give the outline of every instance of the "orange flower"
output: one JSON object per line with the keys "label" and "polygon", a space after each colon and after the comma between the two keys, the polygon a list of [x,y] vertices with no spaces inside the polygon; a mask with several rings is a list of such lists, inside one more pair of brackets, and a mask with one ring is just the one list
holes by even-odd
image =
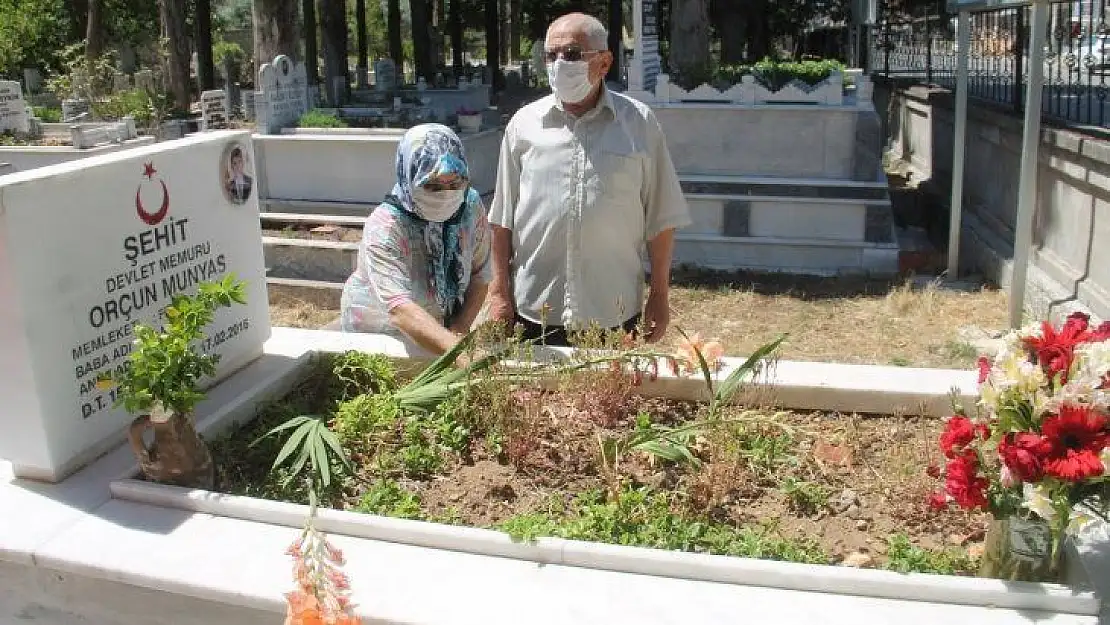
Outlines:
{"label": "orange flower", "polygon": [[703,340],[698,332],[688,337],[681,339],[675,355],[677,361],[681,366],[682,370],[688,373],[694,373],[701,369],[698,356],[699,352],[713,372],[719,370],[724,350],[718,340]]}
{"label": "orange flower", "polygon": [[286,625],[325,625],[319,603],[315,596],[298,590],[286,593],[287,608]]}

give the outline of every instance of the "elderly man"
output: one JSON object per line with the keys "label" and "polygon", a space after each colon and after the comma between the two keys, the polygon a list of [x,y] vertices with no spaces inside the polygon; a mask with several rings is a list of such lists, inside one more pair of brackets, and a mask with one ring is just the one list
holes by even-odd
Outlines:
{"label": "elderly man", "polygon": [[[567,331],[592,325],[631,332],[642,326],[650,343],[664,337],[669,321],[669,282],[675,229],[690,223],[688,211],[661,128],[649,106],[607,89],[603,81],[612,63],[605,27],[595,18],[576,12],[557,19],[547,30],[544,56],[553,93],[518,110],[507,126],[501,150],[495,197],[489,214],[493,230],[494,279],[490,289],[489,316],[493,320],[522,325],[527,339],[546,334],[546,344],[567,345]],[[645,305],[642,252],[646,243],[650,264],[650,289]]]}

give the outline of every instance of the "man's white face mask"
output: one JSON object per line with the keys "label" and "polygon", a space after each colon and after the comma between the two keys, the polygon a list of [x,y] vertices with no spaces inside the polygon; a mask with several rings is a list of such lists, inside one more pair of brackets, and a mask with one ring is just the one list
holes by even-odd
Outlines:
{"label": "man's white face mask", "polygon": [[590,94],[594,87],[589,80],[589,66],[587,61],[579,61],[571,62],[560,58],[546,66],[550,85],[557,98],[563,103],[576,104],[585,100]]}
{"label": "man's white face mask", "polygon": [[423,219],[433,222],[444,222],[455,214],[460,207],[465,196],[466,189],[430,191],[421,186],[412,190],[412,196],[417,211]]}

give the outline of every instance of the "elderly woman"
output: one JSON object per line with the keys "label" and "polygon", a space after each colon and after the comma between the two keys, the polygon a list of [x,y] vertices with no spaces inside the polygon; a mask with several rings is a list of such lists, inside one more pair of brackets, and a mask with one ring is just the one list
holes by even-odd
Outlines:
{"label": "elderly woman", "polygon": [[396,156],[396,182],[392,190],[366,220],[355,271],[346,282],[341,301],[341,328],[349,332],[374,332],[407,337],[426,350],[438,355],[450,350],[470,328],[483,303],[491,276],[490,250],[491,238],[486,212],[478,193],[469,186],[468,170],[461,141],[452,130],[440,124],[424,124],[409,129],[402,138]]}

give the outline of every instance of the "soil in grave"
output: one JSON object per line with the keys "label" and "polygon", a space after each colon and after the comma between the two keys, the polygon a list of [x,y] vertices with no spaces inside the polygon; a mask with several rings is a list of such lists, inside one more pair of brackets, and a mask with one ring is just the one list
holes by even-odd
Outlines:
{"label": "soil in grave", "polygon": [[[705,405],[639,397],[627,376],[615,374],[584,378],[567,374],[551,391],[502,381],[479,381],[429,415],[403,414],[390,401],[388,392],[404,374],[380,357],[354,353],[321,359],[317,370],[284,399],[265,407],[252,424],[213,444],[223,492],[306,504],[307,490],[284,469],[270,470],[284,442],[282,436],[262,436],[291,417],[306,414],[321,415],[339,436],[357,471],[351,476],[335,465],[339,478],[322,498],[330,507],[366,513],[498,529],[520,539],[553,536],[620,544],[792,561],[950,574],[973,574],[988,520],[984,515],[928,509],[925,497],[940,485],[925,472],[936,460],[941,420],[898,415],[872,416],[823,412],[803,413],[727,407],[708,425]],[[653,432],[652,443],[633,447],[637,435]]]}
{"label": "soil in grave", "polygon": [[264,228],[262,232],[263,236],[271,237],[344,242],[357,242],[361,240],[362,229],[342,226],[298,224],[299,225],[288,225],[282,229]]}

